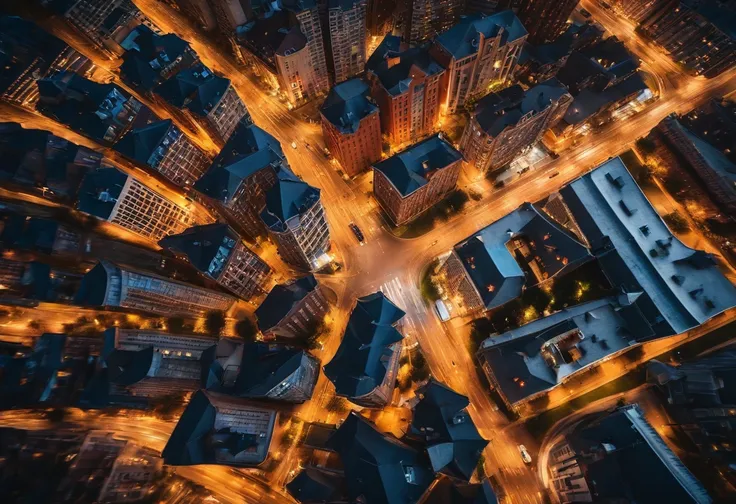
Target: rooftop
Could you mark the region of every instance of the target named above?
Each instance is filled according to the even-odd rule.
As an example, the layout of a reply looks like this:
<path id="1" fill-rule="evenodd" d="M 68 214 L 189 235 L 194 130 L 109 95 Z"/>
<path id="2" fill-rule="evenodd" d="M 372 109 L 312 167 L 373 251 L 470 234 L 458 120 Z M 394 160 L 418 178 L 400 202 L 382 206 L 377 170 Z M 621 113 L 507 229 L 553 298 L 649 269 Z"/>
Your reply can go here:
<path id="1" fill-rule="evenodd" d="M 428 183 L 433 172 L 444 168 L 462 159 L 462 154 L 457 150 L 438 133 L 398 153 L 387 159 L 374 164 L 373 169 L 383 173 L 404 198 L 408 196 Z"/>
<path id="2" fill-rule="evenodd" d="M 120 69 L 122 79 L 145 91 L 149 91 L 161 82 L 171 68 L 179 66 L 187 66 L 193 63 L 196 59 L 191 51 L 189 43 L 173 34 L 166 34 L 160 35 L 153 32 L 148 26 L 140 24 L 122 41 L 121 46 L 125 51 Z"/>
<path id="3" fill-rule="evenodd" d="M 79 193 L 76 208 L 81 211 L 99 218 L 105 220 L 109 218 L 115 206 L 125 184 L 129 176 L 116 168 L 108 167 L 103 167 L 88 173 L 83 179 Z"/>
<path id="4" fill-rule="evenodd" d="M 564 117 L 564 122 L 571 125 L 576 125 L 582 123 L 611 103 L 617 103 L 629 97 L 646 91 L 649 89 L 644 81 L 641 72 L 635 72 L 627 78 L 601 91 L 591 88 L 585 88 L 576 95 L 568 108 Z"/>
<path id="5" fill-rule="evenodd" d="M 371 100 L 368 86 L 362 79 L 354 78 L 336 85 L 330 91 L 320 110 L 321 114 L 344 134 L 356 133 L 363 118 L 378 112 L 378 108 Z"/>
<path id="6" fill-rule="evenodd" d="M 180 234 L 166 236 L 158 242 L 161 247 L 186 256 L 190 263 L 200 271 L 216 279 L 224 268 L 233 249 L 241 239 L 227 224 L 214 223 L 189 228 Z"/>
<path id="7" fill-rule="evenodd" d="M 181 71 L 155 88 L 154 92 L 176 108 L 185 108 L 198 115 L 205 116 L 215 109 L 225 93 L 231 86 L 230 80 L 216 75 L 203 64 L 197 64 L 192 67 Z"/>
<path id="8" fill-rule="evenodd" d="M 400 95 L 408 90 L 417 70 L 429 76 L 443 72 L 444 68 L 430 56 L 428 47 L 424 46 L 409 48 L 403 47 L 398 36 L 386 35 L 369 59 L 366 65 L 366 70 L 376 75 L 387 92 L 394 96 Z"/>
<path id="9" fill-rule="evenodd" d="M 461 18 L 456 25 L 437 37 L 436 42 L 443 47 L 457 60 L 464 58 L 477 52 L 481 33 L 486 39 L 501 36 L 501 44 L 507 44 L 526 36 L 527 32 L 518 17 L 510 9 L 490 16 L 479 14 L 471 15 Z"/>
<path id="10" fill-rule="evenodd" d="M 241 397 L 260 398 L 264 397 L 293 375 L 300 372 L 306 361 L 317 361 L 305 350 L 263 343 L 252 343 L 245 346 L 238 376 L 235 383 L 233 393 Z M 317 370 L 311 383 L 312 390 L 316 383 L 318 374 Z"/>
<path id="11" fill-rule="evenodd" d="M 275 69 L 275 55 L 287 56 L 306 48 L 307 39 L 300 29 L 299 23 L 294 13 L 287 10 L 276 10 L 251 21 L 237 29 L 238 40 L 250 49 L 270 66 Z"/>
<path id="12" fill-rule="evenodd" d="M 166 138 L 173 124 L 172 119 L 167 119 L 154 122 L 138 128 L 134 128 L 129 131 L 113 146 L 114 150 L 135 161 L 154 167 L 159 163 L 153 159 L 164 147 L 162 144 Z"/>
<path id="13" fill-rule="evenodd" d="M 259 330 L 266 331 L 277 325 L 283 318 L 287 316 L 294 306 L 316 289 L 319 285 L 312 274 L 285 284 L 279 284 L 273 287 L 267 296 L 256 310 L 255 313 Z"/>
<path id="14" fill-rule="evenodd" d="M 484 479 L 481 483 L 476 483 L 472 484 L 455 481 L 449 478 L 442 478 L 433 486 L 423 502 L 425 504 L 498 504 L 498 500 L 488 480 Z"/>
<path id="15" fill-rule="evenodd" d="M 299 179 L 285 167 L 278 171 L 276 183 L 266 194 L 266 206 L 260 216 L 268 228 L 272 229 L 283 230 L 288 226 L 287 222 L 291 219 L 299 216 L 317 203 L 320 199 L 320 190 L 309 185 Z"/>

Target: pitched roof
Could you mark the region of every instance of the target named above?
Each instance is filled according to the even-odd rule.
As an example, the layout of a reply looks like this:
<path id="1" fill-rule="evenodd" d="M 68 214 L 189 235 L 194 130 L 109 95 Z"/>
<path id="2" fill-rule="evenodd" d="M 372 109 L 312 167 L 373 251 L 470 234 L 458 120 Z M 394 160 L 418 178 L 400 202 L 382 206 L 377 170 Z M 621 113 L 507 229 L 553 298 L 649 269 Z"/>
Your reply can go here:
<path id="1" fill-rule="evenodd" d="M 276 325 L 287 316 L 294 306 L 317 288 L 318 284 L 314 276 L 309 275 L 285 284 L 279 284 L 273 287 L 267 296 L 256 310 L 255 313 L 259 330 L 266 331 Z"/>
<path id="2" fill-rule="evenodd" d="M 394 96 L 400 95 L 408 90 L 413 77 L 413 71 L 415 67 L 428 76 L 443 72 L 444 68 L 430 55 L 428 46 L 423 46 L 403 49 L 398 36 L 387 35 L 369 59 L 366 65 L 366 70 L 376 75 L 387 92 Z M 398 62 L 394 59 L 398 57 Z"/>
<path id="3" fill-rule="evenodd" d="M 366 395 L 382 384 L 387 370 L 384 357 L 391 354 L 390 347 L 404 338 L 393 326 L 406 314 L 395 305 L 381 291 L 358 299 L 349 319 L 341 344 L 332 360 L 324 368 L 324 373 L 334 384 L 338 395 L 354 398 Z"/>
<path id="4" fill-rule="evenodd" d="M 159 95 L 172 105 L 179 108 L 186 108 L 192 112 L 201 116 L 206 116 L 216 107 L 230 86 L 230 80 L 216 75 L 212 71 L 202 64 L 197 64 L 192 67 L 181 71 L 155 88 L 155 93 Z"/>
<path id="5" fill-rule="evenodd" d="M 76 208 L 81 211 L 102 219 L 108 219 L 114 208 L 125 184 L 129 176 L 116 168 L 108 167 L 103 167 L 94 171 L 87 173 L 82 182 L 77 201 Z"/>
<path id="6" fill-rule="evenodd" d="M 343 133 L 354 133 L 358 130 L 361 120 L 370 115 L 378 112 L 378 107 L 371 101 L 368 86 L 361 78 L 355 78 L 343 82 L 333 87 L 330 91 L 320 110 L 322 115 Z"/>
<path id="7" fill-rule="evenodd" d="M 34 217 L 27 217 L 24 215 L 13 214 L 6 219 L 0 235 L 0 242 L 6 246 L 43 252 L 49 254 L 52 252 L 58 230 L 60 226 L 58 222 L 53 220 Z"/>
<path id="8" fill-rule="evenodd" d="M 423 504 L 498 504 L 498 500 L 488 480 L 484 479 L 481 483 L 474 484 L 464 483 L 448 478 L 441 478 L 431 489 L 429 493 L 423 501 Z"/>
<path id="9" fill-rule="evenodd" d="M 305 212 L 320 200 L 320 190 L 309 185 L 299 179 L 287 169 L 282 168 L 279 172 L 275 185 L 266 193 L 266 203 L 265 208 L 261 214 L 261 218 L 268 228 L 281 230 L 285 229 L 287 221 Z"/>
<path id="10" fill-rule="evenodd" d="M 401 195 L 405 197 L 427 184 L 429 174 L 433 172 L 444 168 L 462 159 L 462 154 L 457 150 L 439 134 L 437 134 L 415 144 L 387 159 L 374 164 L 373 168 L 384 174 L 391 182 Z"/>
<path id="11" fill-rule="evenodd" d="M 517 16 L 510 9 L 490 16 L 479 14 L 471 15 L 463 18 L 454 26 L 437 37 L 436 41 L 443 47 L 457 60 L 476 53 L 478 49 L 479 34 L 483 34 L 484 38 L 495 38 L 502 32 L 502 43 L 509 43 L 528 35 L 526 30 Z"/>
<path id="12" fill-rule="evenodd" d="M 343 502 L 346 491 L 344 478 L 331 472 L 312 467 L 307 467 L 300 472 L 293 480 L 286 485 L 287 490 L 295 499 L 304 504 L 319 504 L 331 502 Z"/>
<path id="13" fill-rule="evenodd" d="M 206 273 L 214 278 L 218 277 L 233 249 L 240 239 L 233 229 L 224 223 L 214 223 L 205 225 L 191 227 L 179 234 L 166 236 L 159 241 L 159 246 L 187 256 L 190 263 L 201 272 Z"/>
<path id="14" fill-rule="evenodd" d="M 305 350 L 262 343 L 250 343 L 245 346 L 242 352 L 243 356 L 240 366 L 240 371 L 236 380 L 233 392 L 238 396 L 254 398 L 263 398 L 281 383 L 299 371 L 305 363 L 305 359 L 316 360 Z M 315 386 L 318 372 L 314 376 L 311 388 Z"/>
<path id="15" fill-rule="evenodd" d="M 123 136 L 112 148 L 129 158 L 144 164 L 148 164 L 151 157 L 159 147 L 166 136 L 173 123 L 172 119 L 168 119 L 154 122 L 139 128 L 132 129 Z"/>

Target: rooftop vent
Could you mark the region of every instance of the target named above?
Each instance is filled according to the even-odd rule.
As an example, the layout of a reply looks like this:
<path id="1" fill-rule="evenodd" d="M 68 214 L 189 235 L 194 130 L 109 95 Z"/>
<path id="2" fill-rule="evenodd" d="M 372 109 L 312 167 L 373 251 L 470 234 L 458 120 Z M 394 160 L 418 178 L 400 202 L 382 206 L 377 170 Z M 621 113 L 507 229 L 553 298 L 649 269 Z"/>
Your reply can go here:
<path id="1" fill-rule="evenodd" d="M 672 275 L 671 278 L 675 284 L 679 285 L 681 286 L 684 282 L 685 278 L 684 276 L 675 274 L 676 275 Z"/>
<path id="2" fill-rule="evenodd" d="M 633 209 L 629 208 L 627 204 L 622 200 L 619 200 L 619 205 L 622 210 L 627 216 L 631 217 L 636 211 L 636 209 Z"/>
<path id="3" fill-rule="evenodd" d="M 650 230 L 648 225 L 644 225 L 639 228 L 640 230 L 644 236 L 648 236 L 650 234 Z"/>
<path id="4" fill-rule="evenodd" d="M 620 189 L 624 186 L 624 182 L 622 178 L 623 177 L 613 177 L 613 176 L 610 172 L 605 174 L 605 176 L 608 181 L 617 188 Z"/>

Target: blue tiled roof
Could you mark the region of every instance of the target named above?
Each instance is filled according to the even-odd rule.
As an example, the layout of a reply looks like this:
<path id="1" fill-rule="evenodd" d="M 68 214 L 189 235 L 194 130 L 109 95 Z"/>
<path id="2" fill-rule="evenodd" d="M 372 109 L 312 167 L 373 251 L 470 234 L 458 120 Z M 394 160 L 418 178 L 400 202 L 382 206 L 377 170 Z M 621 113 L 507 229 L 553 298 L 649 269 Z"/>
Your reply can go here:
<path id="1" fill-rule="evenodd" d="M 234 392 L 238 396 L 250 398 L 263 398 L 282 382 L 298 372 L 302 364 L 302 359 L 306 356 L 313 359 L 305 350 L 262 343 L 252 343 L 245 346 L 238 376 L 236 380 Z M 316 385 L 317 372 L 315 373 L 314 380 L 311 385 Z"/>
<path id="2" fill-rule="evenodd" d="M 354 133 L 358 130 L 361 120 L 378 111 L 378 107 L 370 100 L 369 87 L 362 79 L 354 78 L 343 82 L 333 87 L 327 97 L 320 110 L 323 116 L 344 133 Z"/>
<path id="3" fill-rule="evenodd" d="M 266 206 L 261 214 L 261 218 L 269 229 L 278 230 L 284 230 L 288 220 L 301 214 L 306 211 L 320 200 L 320 190 L 309 185 L 299 179 L 287 169 L 283 168 L 279 171 L 277 180 L 273 187 L 266 193 Z"/>
<path id="4" fill-rule="evenodd" d="M 109 167 L 104 167 L 87 174 L 83 180 L 79 193 L 76 207 L 79 210 L 99 218 L 105 220 L 110 216 L 124 185 L 128 179 L 128 175 L 115 168 Z"/>
<path id="5" fill-rule="evenodd" d="M 230 80 L 216 75 L 204 65 L 198 64 L 190 68 L 181 71 L 157 87 L 154 92 L 159 95 L 169 103 L 178 108 L 186 108 L 198 115 L 205 116 L 214 109 L 230 86 Z"/>
<path id="6" fill-rule="evenodd" d="M 189 228 L 180 234 L 166 236 L 158 242 L 160 247 L 185 255 L 191 264 L 201 272 L 210 274 L 213 278 L 217 278 L 225 264 L 234 246 L 240 239 L 233 229 L 223 223 L 214 223 Z M 213 262 L 216 258 L 220 259 L 215 267 L 216 271 L 212 269 Z"/>
<path id="7" fill-rule="evenodd" d="M 428 183 L 427 176 L 430 172 L 443 168 L 462 159 L 462 155 L 438 134 L 424 140 L 389 158 L 374 165 L 374 169 L 383 173 L 403 196 L 407 196 Z"/>
<path id="8" fill-rule="evenodd" d="M 149 164 L 152 155 L 161 144 L 172 125 L 172 119 L 165 119 L 167 120 L 157 121 L 140 128 L 132 129 L 121 138 L 112 148 L 129 158 L 144 164 Z"/>
<path id="9" fill-rule="evenodd" d="M 459 23 L 437 37 L 437 42 L 449 52 L 456 60 L 461 59 L 477 52 L 479 37 L 480 32 L 486 38 L 494 38 L 503 30 L 502 39 L 504 43 L 509 43 L 528 35 L 526 30 L 517 16 L 510 9 L 490 16 L 485 16 L 481 14 L 472 15 L 461 19 Z"/>
<path id="10" fill-rule="evenodd" d="M 385 89 L 393 96 L 400 95 L 408 90 L 412 79 L 412 68 L 416 67 L 426 74 L 431 76 L 443 71 L 444 69 L 437 61 L 432 58 L 427 47 L 423 46 L 402 50 L 399 37 L 387 35 L 379 46 L 374 52 L 366 65 L 366 70 L 376 75 Z M 388 58 L 399 58 L 398 64 L 395 62 L 389 67 Z"/>
<path id="11" fill-rule="evenodd" d="M 288 283 L 276 285 L 255 311 L 259 330 L 266 331 L 276 325 L 287 315 L 294 305 L 303 299 L 318 287 L 317 281 L 313 275 L 309 275 Z"/>

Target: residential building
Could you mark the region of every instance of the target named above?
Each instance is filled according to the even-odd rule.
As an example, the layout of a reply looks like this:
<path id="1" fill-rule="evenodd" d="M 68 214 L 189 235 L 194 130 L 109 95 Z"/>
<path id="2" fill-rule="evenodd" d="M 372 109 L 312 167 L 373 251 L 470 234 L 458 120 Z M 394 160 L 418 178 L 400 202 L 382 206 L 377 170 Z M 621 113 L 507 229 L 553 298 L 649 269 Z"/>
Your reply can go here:
<path id="1" fill-rule="evenodd" d="M 64 71 L 48 78 L 38 80 L 39 99 L 36 105 L 36 110 L 46 116 L 67 126 L 71 129 L 106 145 L 112 145 L 123 136 L 139 113 L 146 109 L 141 103 L 114 84 L 102 84 L 91 81 L 76 74 Z"/>
<path id="2" fill-rule="evenodd" d="M 293 13 L 298 21 L 301 32 L 307 40 L 307 46 L 309 50 L 309 64 L 313 68 L 316 78 L 316 87 L 317 93 L 326 93 L 329 88 L 329 75 L 323 40 L 323 31 L 328 28 L 322 26 L 317 3 L 313 0 L 279 0 L 282 8 Z"/>
<path id="3" fill-rule="evenodd" d="M 59 254 L 70 254 L 77 255 L 79 250 L 81 238 L 79 233 L 54 220 L 32 217 L 19 214 L 9 214 L 2 220 L 0 236 L 0 242 L 4 248 L 16 250 L 26 250 L 50 255 Z"/>
<path id="4" fill-rule="evenodd" d="M 458 21 L 464 7 L 463 2 L 459 0 L 407 0 L 408 10 L 405 14 L 403 39 L 413 46 L 430 40 L 454 26 Z"/>
<path id="5" fill-rule="evenodd" d="M 432 378 L 424 385 L 417 389 L 416 394 L 418 401 L 413 407 L 413 418 L 406 436 L 408 440 L 419 441 L 426 445 L 427 454 L 433 469 L 455 479 L 469 482 L 477 468 L 482 453 L 489 441 L 481 437 L 467 410 L 469 403 L 468 398 L 456 392 L 440 382 Z"/>
<path id="6" fill-rule="evenodd" d="M 327 26 L 323 28 L 326 41 L 325 47 L 331 70 L 332 82 L 338 84 L 363 72 L 367 56 L 366 51 L 367 34 L 366 29 L 366 18 L 367 0 L 328 0 L 327 5 Z"/>
<path id="7" fill-rule="evenodd" d="M 18 123 L 0 123 L 0 157 L 4 160 L 0 169 L 0 181 L 38 191 L 43 196 L 74 200 L 80 188 L 81 183 L 86 174 L 99 168 L 102 154 L 80 146 L 42 130 L 23 129 Z"/>
<path id="8" fill-rule="evenodd" d="M 564 115 L 573 99 L 562 84 L 556 79 L 550 79 L 525 91 L 518 84 L 484 97 L 476 105 L 475 110 L 465 128 L 460 143 L 460 149 L 467 161 L 483 172 L 491 172 L 502 168 L 512 161 L 526 149 L 538 142 L 546 131 L 557 123 Z"/>
<path id="9" fill-rule="evenodd" d="M 202 64 L 197 64 L 181 71 L 155 88 L 154 92 L 172 106 L 181 109 L 189 120 L 204 127 L 216 143 L 224 146 L 240 122 L 252 123 L 252 119 L 246 107 L 231 84 L 230 80 L 217 75 Z"/>
<path id="10" fill-rule="evenodd" d="M 457 244 L 443 263 L 441 272 L 451 303 L 459 314 L 493 309 L 519 297 L 524 289 L 570 271 L 593 258 L 583 242 L 576 236 L 557 223 L 543 210 L 529 203 L 524 203 L 519 208 Z"/>
<path id="11" fill-rule="evenodd" d="M 487 15 L 491 15 L 498 11 L 500 7 L 504 4 L 504 0 L 469 0 L 466 2 L 465 11 L 469 14 L 474 14 L 478 13 Z"/>
<path id="12" fill-rule="evenodd" d="M 565 30 L 568 19 L 579 2 L 575 0 L 520 0 L 516 12 L 529 34 L 529 41 L 534 44 L 538 44 L 553 41 Z M 515 0 L 510 0 L 516 4 Z"/>
<path id="13" fill-rule="evenodd" d="M 392 145 L 397 146 L 410 142 L 415 142 L 437 130 L 440 116 L 440 109 L 444 97 L 442 93 L 445 70 L 431 55 L 427 46 L 416 47 L 409 49 L 402 45 L 399 36 L 387 35 L 371 56 L 366 66 L 366 75 L 372 86 L 371 93 L 380 109 L 382 130 L 388 137 Z"/>
<path id="14" fill-rule="evenodd" d="M 49 34 L 30 21 L 15 16 L 0 16 L 0 64 L 4 68 L 0 78 L 0 99 L 24 107 L 33 108 L 38 98 L 37 80 L 47 78 L 56 73 L 67 70 L 77 73 L 83 73 L 93 65 L 90 61 L 59 39 Z"/>
<path id="15" fill-rule="evenodd" d="M 335 385 L 336 395 L 343 397 L 358 405 L 370 408 L 380 408 L 387 405 L 391 400 L 398 370 L 403 337 L 397 328 L 400 320 L 406 314 L 395 305 L 380 291 L 358 299 L 351 313 L 342 341 L 333 359 L 324 366 L 324 375 Z"/>
<path id="16" fill-rule="evenodd" d="M 502 499 L 501 494 L 497 495 L 494 491 L 488 479 L 484 479 L 479 483 L 466 483 L 448 478 L 440 478 L 431 488 L 423 501 L 424 504 L 443 504 L 449 502 L 456 504 L 496 504 Z"/>
<path id="17" fill-rule="evenodd" d="M 190 207 L 181 206 L 149 188 L 136 179 L 115 168 L 103 167 L 87 174 L 83 179 L 76 206 L 78 210 L 102 220 L 116 224 L 147 239 L 157 242 L 166 235 L 179 233 L 192 226 L 203 223 Z"/>
<path id="18" fill-rule="evenodd" d="M 393 17 L 397 7 L 397 3 L 390 0 L 369 0 L 367 4 L 366 24 L 368 35 L 371 36 L 383 37 L 391 32 L 394 26 L 394 21 Z"/>
<path id="19" fill-rule="evenodd" d="M 170 119 L 158 121 L 141 127 L 133 128 L 127 133 L 112 148 L 134 162 L 156 170 L 169 180 L 177 185 L 187 188 L 196 182 L 204 173 L 211 163 L 211 159 L 188 138 Z"/>
<path id="20" fill-rule="evenodd" d="M 655 429 L 647 420 L 638 405 L 629 405 L 601 415 L 590 415 L 584 418 L 568 433 L 563 436 L 563 440 L 551 448 L 548 465 L 551 486 L 560 503 L 625 501 L 634 502 L 660 502 L 709 504 L 712 500 L 702 485 L 671 450 Z"/>
<path id="21" fill-rule="evenodd" d="M 447 96 L 444 103 L 447 113 L 455 113 L 463 109 L 466 103 L 483 96 L 494 89 L 504 85 L 512 76 L 527 37 L 527 31 L 512 11 L 505 11 L 491 16 L 473 15 L 463 18 L 453 27 L 437 36 L 430 50 L 432 57 L 446 69 L 445 82 L 442 96 Z"/>
<path id="22" fill-rule="evenodd" d="M 356 78 L 341 83 L 332 88 L 320 110 L 323 136 L 327 147 L 349 177 L 355 176 L 381 158 L 382 150 L 381 127 L 378 108 L 370 97 L 368 85 L 361 79 Z"/>
<path id="23" fill-rule="evenodd" d="M 250 4 L 250 2 L 241 2 L 241 0 L 207 0 L 217 22 L 217 25 L 221 32 L 227 36 L 231 36 L 235 32 L 236 28 L 246 23 L 247 19 L 246 13 L 244 8 L 244 4 Z"/>
<path id="24" fill-rule="evenodd" d="M 389 158 L 373 165 L 374 180 L 373 187 L 375 197 L 394 225 L 399 226 L 411 221 L 447 196 L 455 189 L 463 156 L 438 134 L 424 140 Z"/>
<path id="25" fill-rule="evenodd" d="M 266 204 L 266 194 L 276 182 L 278 174 L 281 170 L 288 168 L 288 163 L 279 142 L 271 135 L 254 124 L 241 123 L 209 168 L 195 185 L 195 189 L 206 196 L 223 212 L 239 225 L 249 237 L 254 238 L 264 233 L 264 225 L 260 218 L 260 214 Z"/>
<path id="26" fill-rule="evenodd" d="M 227 224 L 214 223 L 206 225 L 192 227 L 179 234 L 167 236 L 160 241 L 159 245 L 186 259 L 199 271 L 242 299 L 247 300 L 261 293 L 271 273 L 271 268 L 246 246 L 242 238 Z"/>
<path id="27" fill-rule="evenodd" d="M 138 447 L 131 443 L 127 443 L 113 463 L 110 473 L 101 489 L 99 498 L 100 502 L 114 502 L 118 503 L 137 502 L 154 493 L 154 483 L 160 475 L 163 468 L 163 461 L 154 450 Z"/>
<path id="28" fill-rule="evenodd" d="M 274 286 L 255 312 L 258 328 L 265 339 L 308 337 L 318 329 L 329 309 L 329 305 L 321 288 L 312 274 L 287 283 Z"/>
<path id="29" fill-rule="evenodd" d="M 154 274 L 119 265 L 106 261 L 101 261 L 86 274 L 74 301 L 83 306 L 116 307 L 143 311 L 165 316 L 177 315 L 193 317 L 203 317 L 206 312 L 214 310 L 226 312 L 235 303 L 235 298 L 227 294 L 167 278 Z"/>
<path id="30" fill-rule="evenodd" d="M 214 464 L 238 467 L 256 466 L 264 462 L 268 455 L 275 422 L 278 415 L 276 411 L 254 405 L 246 400 L 200 390 L 195 393 L 173 431 L 162 453 L 165 464 L 173 465 L 185 465 Z"/>
<path id="31" fill-rule="evenodd" d="M 317 270 L 329 262 L 330 235 L 329 228 L 320 196 L 320 190 L 313 187 L 300 180 L 285 168 L 278 172 L 276 183 L 265 193 L 265 207 L 261 214 L 261 218 L 267 229 L 270 239 L 276 243 L 279 253 L 283 260 L 294 266 L 309 270 Z"/>
<path id="32" fill-rule="evenodd" d="M 206 359 L 206 368 L 209 369 L 207 381 L 204 385 L 210 390 L 244 398 L 257 399 L 267 399 L 298 403 L 311 399 L 319 373 L 319 361 L 307 351 L 284 346 L 262 343 L 241 343 L 235 346 L 229 341 L 210 350 Z M 237 355 L 243 356 L 239 362 L 232 362 L 237 360 Z M 228 355 L 227 348 L 234 350 Z"/>

